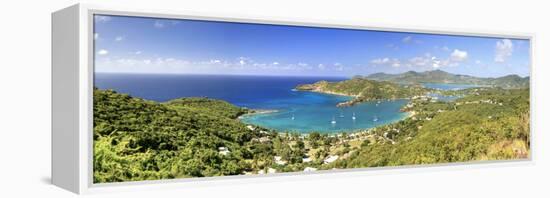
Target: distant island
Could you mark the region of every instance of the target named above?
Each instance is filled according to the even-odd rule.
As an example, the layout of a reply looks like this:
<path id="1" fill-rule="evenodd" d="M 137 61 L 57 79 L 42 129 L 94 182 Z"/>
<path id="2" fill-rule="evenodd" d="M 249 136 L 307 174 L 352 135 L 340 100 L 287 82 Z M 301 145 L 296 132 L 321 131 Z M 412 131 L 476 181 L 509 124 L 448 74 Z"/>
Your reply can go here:
<path id="1" fill-rule="evenodd" d="M 521 77 L 517 75 L 510 75 L 494 78 L 485 78 L 477 77 L 466 75 L 462 75 L 449 73 L 441 70 L 432 70 L 423 72 L 409 71 L 404 73 L 398 74 L 376 73 L 365 76 L 364 78 L 372 80 L 381 81 L 386 81 L 403 84 L 428 83 L 462 84 L 469 84 L 491 86 L 505 88 L 525 88 L 529 87 L 529 77 Z"/>

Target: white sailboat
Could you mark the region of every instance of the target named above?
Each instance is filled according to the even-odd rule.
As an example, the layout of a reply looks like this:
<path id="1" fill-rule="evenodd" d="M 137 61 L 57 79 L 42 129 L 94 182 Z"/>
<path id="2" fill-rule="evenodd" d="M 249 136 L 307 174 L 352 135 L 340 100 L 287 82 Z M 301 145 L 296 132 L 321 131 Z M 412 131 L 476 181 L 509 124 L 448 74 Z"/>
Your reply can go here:
<path id="1" fill-rule="evenodd" d="M 344 116 L 344 115 L 342 111 L 340 111 L 340 116 L 338 117 L 343 118 Z"/>
<path id="2" fill-rule="evenodd" d="M 353 111 L 352 119 L 355 120 L 356 120 L 356 117 L 354 112 Z"/>
<path id="3" fill-rule="evenodd" d="M 378 120 L 378 117 L 376 115 L 373 120 L 375 122 L 379 121 Z"/>
<path id="4" fill-rule="evenodd" d="M 331 122 L 331 124 L 336 124 L 336 121 L 333 115 L 333 118 Z"/>
<path id="5" fill-rule="evenodd" d="M 292 120 L 296 120 L 295 119 L 294 113 L 291 118 Z"/>

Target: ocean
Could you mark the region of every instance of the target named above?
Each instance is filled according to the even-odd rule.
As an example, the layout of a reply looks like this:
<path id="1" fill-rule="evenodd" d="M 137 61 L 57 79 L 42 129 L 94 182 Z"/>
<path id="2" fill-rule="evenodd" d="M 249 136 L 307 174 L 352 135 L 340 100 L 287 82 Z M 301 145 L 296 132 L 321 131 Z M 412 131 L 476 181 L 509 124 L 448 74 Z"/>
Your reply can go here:
<path id="1" fill-rule="evenodd" d="M 253 124 L 283 132 L 289 132 L 308 133 L 313 132 L 328 133 L 351 132 L 361 129 L 366 129 L 398 121 L 406 117 L 406 113 L 400 112 L 400 108 L 407 103 L 407 100 L 381 101 L 368 102 L 344 108 L 337 108 L 336 104 L 350 99 L 350 97 L 292 90 L 299 84 L 313 83 L 321 80 L 334 81 L 346 80 L 346 78 L 332 77 L 293 77 L 259 76 L 213 75 L 140 74 L 118 74 L 96 73 L 94 77 L 94 86 L 103 89 L 112 89 L 120 93 L 126 93 L 138 97 L 159 102 L 163 102 L 182 97 L 206 97 L 223 100 L 238 106 L 252 109 L 277 110 L 273 113 L 248 115 L 241 118 L 244 123 Z"/>

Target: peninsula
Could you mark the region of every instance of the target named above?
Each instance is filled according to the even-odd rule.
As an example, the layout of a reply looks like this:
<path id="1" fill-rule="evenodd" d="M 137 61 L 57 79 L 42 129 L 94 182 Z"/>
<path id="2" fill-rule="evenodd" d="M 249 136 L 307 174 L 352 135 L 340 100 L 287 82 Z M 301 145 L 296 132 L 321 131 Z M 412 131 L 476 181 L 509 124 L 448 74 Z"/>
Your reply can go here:
<path id="1" fill-rule="evenodd" d="M 370 80 L 362 77 L 354 77 L 353 79 L 337 82 L 321 81 L 311 84 L 304 84 L 296 86 L 296 90 L 317 92 L 321 93 L 341 95 L 354 97 L 353 99 L 348 101 L 337 104 L 338 107 L 344 107 L 353 105 L 361 102 L 377 100 L 391 100 L 409 98 L 420 95 L 423 95 L 430 91 L 419 84 L 414 84 L 402 85 L 391 82 Z"/>

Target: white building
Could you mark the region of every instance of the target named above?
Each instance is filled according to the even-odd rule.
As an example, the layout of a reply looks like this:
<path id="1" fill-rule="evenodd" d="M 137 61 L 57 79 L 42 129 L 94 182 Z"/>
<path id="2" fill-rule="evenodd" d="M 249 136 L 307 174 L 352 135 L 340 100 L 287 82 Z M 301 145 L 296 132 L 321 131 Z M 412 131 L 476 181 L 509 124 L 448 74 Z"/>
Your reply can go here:
<path id="1" fill-rule="evenodd" d="M 306 167 L 304 170 L 304 172 L 310 172 L 317 171 L 317 168 L 310 167 Z"/>
<path id="2" fill-rule="evenodd" d="M 218 150 L 219 150 L 219 154 L 224 155 L 226 155 L 230 153 L 229 149 L 226 147 L 219 147 Z"/>
<path id="3" fill-rule="evenodd" d="M 326 159 L 325 157 L 324 163 L 326 164 L 331 163 L 337 160 L 339 157 L 338 155 L 332 155 L 328 156 Z"/>
<path id="4" fill-rule="evenodd" d="M 275 156 L 274 159 L 276 164 L 281 165 L 286 165 L 287 162 L 281 159 L 283 158 L 279 156 Z"/>
<path id="5" fill-rule="evenodd" d="M 276 173 L 277 172 L 276 169 L 270 168 L 269 167 L 267 173 L 272 174 L 272 173 Z"/>

